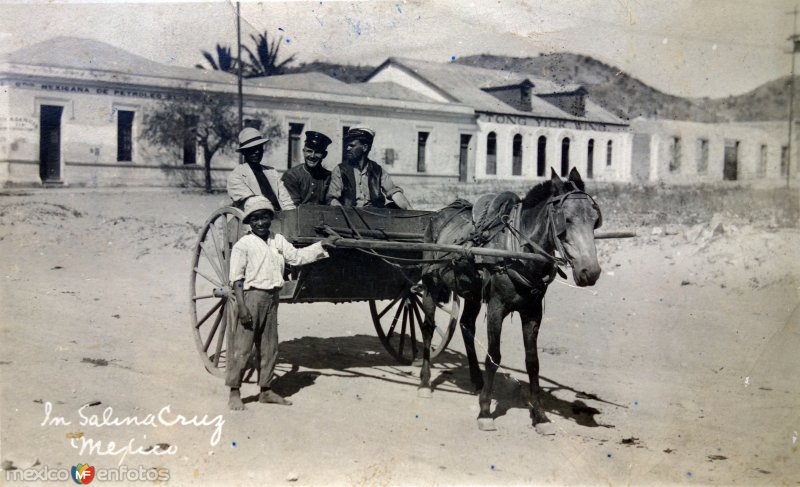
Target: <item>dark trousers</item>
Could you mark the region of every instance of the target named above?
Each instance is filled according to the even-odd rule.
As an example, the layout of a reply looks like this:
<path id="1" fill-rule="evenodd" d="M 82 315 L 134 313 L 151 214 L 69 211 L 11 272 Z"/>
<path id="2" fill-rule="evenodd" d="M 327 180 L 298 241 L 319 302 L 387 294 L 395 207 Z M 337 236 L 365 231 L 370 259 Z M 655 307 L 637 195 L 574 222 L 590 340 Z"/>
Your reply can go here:
<path id="1" fill-rule="evenodd" d="M 279 290 L 268 291 L 256 289 L 244 290 L 245 305 L 251 314 L 253 320 L 252 329 L 245 328 L 238 319 L 228 329 L 227 341 L 228 345 L 228 358 L 226 370 L 226 386 L 233 388 L 239 388 L 242 382 L 243 374 L 252 350 L 255 343 L 259 366 L 259 386 L 267 388 L 273 376 L 278 354 L 278 332 L 277 315 L 279 300 Z"/>

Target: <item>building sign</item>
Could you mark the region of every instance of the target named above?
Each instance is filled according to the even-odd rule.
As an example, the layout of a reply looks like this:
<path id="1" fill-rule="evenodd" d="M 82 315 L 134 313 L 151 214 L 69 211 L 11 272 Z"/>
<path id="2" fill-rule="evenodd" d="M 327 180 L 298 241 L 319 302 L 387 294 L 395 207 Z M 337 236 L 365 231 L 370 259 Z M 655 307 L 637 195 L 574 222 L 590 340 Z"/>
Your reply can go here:
<path id="1" fill-rule="evenodd" d="M 627 128 L 624 126 L 609 125 L 598 122 L 589 122 L 543 118 L 529 117 L 513 115 L 499 114 L 490 114 L 480 113 L 478 120 L 482 122 L 522 126 L 537 128 L 556 128 L 579 130 L 607 132 L 612 131 L 622 131 Z"/>
<path id="2" fill-rule="evenodd" d="M 7 116 L 5 117 L 0 117 L 0 129 L 19 131 L 33 131 L 38 129 L 38 121 L 30 117 L 18 116 Z"/>
<path id="3" fill-rule="evenodd" d="M 164 101 L 181 100 L 188 100 L 190 95 L 165 92 L 153 91 L 137 89 L 133 90 L 117 88 L 111 88 L 93 85 L 79 85 L 43 82 L 17 81 L 13 83 L 13 87 L 64 93 L 76 93 L 94 95 L 105 95 L 119 97 L 124 97 L 141 98 Z"/>

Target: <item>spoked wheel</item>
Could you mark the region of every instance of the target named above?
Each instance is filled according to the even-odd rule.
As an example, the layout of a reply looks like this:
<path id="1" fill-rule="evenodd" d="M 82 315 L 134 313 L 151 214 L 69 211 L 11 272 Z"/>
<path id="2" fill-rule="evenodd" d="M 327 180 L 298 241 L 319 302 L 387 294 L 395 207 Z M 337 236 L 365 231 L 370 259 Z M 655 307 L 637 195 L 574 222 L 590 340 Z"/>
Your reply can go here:
<path id="1" fill-rule="evenodd" d="M 386 350 L 400 363 L 408 366 L 418 359 L 422 359 L 423 338 L 420 326 L 424 319 L 424 313 L 422 309 L 422 293 L 412 288 L 408 290 L 390 302 L 369 300 L 371 316 L 379 338 Z M 431 359 L 436 358 L 446 348 L 452 337 L 457 324 L 460 312 L 460 298 L 452 293 L 449 302 L 438 304 L 435 314 L 435 331 L 433 335 L 431 347 Z"/>
<path id="2" fill-rule="evenodd" d="M 206 222 L 200 233 L 193 255 L 190 289 L 190 311 L 193 334 L 197 348 L 206 369 L 215 376 L 224 377 L 226 364 L 226 330 L 237 318 L 236 308 L 233 293 L 228 283 L 231 250 L 233 245 L 243 232 L 243 213 L 235 207 L 224 207 L 214 212 Z"/>

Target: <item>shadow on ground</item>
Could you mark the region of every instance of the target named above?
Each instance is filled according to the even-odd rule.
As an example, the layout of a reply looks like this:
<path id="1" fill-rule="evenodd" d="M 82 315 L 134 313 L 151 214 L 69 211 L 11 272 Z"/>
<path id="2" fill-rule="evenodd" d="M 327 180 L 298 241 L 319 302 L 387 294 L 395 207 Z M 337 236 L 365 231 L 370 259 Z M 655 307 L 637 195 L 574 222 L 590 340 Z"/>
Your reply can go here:
<path id="1" fill-rule="evenodd" d="M 285 397 L 290 397 L 306 387 L 313 386 L 319 376 L 334 376 L 348 378 L 369 378 L 414 387 L 419 383 L 419 364 L 408 366 L 399 365 L 395 359 L 384 350 L 383 346 L 377 337 L 365 335 L 323 338 L 313 337 L 304 337 L 281 343 L 278 372 L 284 372 L 274 380 L 272 386 L 275 391 Z M 602 411 L 587 404 L 582 398 L 615 407 L 626 407 L 605 400 L 589 392 L 578 390 L 545 377 L 539 377 L 544 393 L 544 406 L 547 412 L 587 427 L 615 427 L 597 422 L 595 417 Z M 466 355 L 446 349 L 434 362 L 435 368 L 433 386 L 435 393 L 475 394 L 469 375 Z M 497 372 L 493 396 L 497 403 L 492 418 L 502 417 L 513 408 L 528 409 L 529 382 L 517 379 L 508 372 Z M 575 397 L 571 400 L 563 399 L 554 394 L 559 391 Z M 525 374 L 521 370 L 500 367 L 505 370 Z"/>

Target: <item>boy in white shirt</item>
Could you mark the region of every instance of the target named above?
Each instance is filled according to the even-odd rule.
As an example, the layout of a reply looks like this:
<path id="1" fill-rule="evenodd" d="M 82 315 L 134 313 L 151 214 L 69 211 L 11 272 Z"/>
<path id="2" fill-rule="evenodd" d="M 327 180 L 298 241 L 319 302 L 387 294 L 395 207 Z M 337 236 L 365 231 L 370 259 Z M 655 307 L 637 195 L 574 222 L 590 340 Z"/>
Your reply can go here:
<path id="1" fill-rule="evenodd" d="M 270 385 L 278 355 L 277 313 L 280 289 L 284 285 L 283 274 L 285 262 L 296 266 L 310 263 L 328 257 L 322 245 L 331 246 L 336 239 L 330 237 L 326 240 L 298 250 L 281 235 L 269 232 L 274 213 L 273 205 L 264 196 L 253 196 L 245 201 L 244 223 L 251 225 L 251 232 L 244 236 L 233 246 L 229 278 L 232 283 L 240 319 L 229 328 L 228 341 L 228 358 L 226 370 L 226 384 L 230 389 L 228 407 L 233 410 L 245 409 L 240 392 L 243 373 L 255 341 L 259 357 L 259 383 L 260 389 L 259 402 L 288 405 L 292 403 L 270 390 Z"/>

